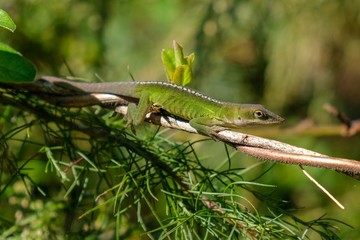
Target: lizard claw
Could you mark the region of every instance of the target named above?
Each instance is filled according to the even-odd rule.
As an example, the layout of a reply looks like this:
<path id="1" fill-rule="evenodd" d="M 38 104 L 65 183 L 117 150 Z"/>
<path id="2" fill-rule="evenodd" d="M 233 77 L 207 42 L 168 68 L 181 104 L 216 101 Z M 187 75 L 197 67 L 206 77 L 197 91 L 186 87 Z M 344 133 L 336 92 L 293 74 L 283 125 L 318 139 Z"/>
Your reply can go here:
<path id="1" fill-rule="evenodd" d="M 127 119 L 127 123 L 126 121 L 125 128 L 131 127 L 130 128 L 134 135 L 136 135 L 136 130 L 133 124 L 132 125 L 132 121 L 128 118 Z"/>
<path id="2" fill-rule="evenodd" d="M 136 130 L 134 126 L 132 125 L 131 124 L 130 128 L 133 134 L 136 135 Z"/>

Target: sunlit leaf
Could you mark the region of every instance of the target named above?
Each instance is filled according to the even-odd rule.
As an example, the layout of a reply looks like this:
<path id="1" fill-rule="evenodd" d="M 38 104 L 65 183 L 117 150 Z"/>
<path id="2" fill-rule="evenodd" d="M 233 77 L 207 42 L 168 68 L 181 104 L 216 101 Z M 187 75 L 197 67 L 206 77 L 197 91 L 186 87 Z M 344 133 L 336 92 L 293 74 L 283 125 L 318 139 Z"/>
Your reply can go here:
<path id="1" fill-rule="evenodd" d="M 192 53 L 190 55 L 185 57 L 186 63 L 188 65 L 191 67 L 195 60 L 195 55 L 196 54 Z"/>
<path id="2" fill-rule="evenodd" d="M 16 28 L 16 26 L 15 24 L 10 17 L 4 10 L 0 9 L 0 27 L 6 28 L 7 29 L 11 31 L 12 32 L 14 32 Z"/>
<path id="3" fill-rule="evenodd" d="M 22 54 L 20 53 L 14 49 L 9 46 L 5 44 L 0 42 L 0 51 L 8 52 L 20 55 Z"/>
<path id="4" fill-rule="evenodd" d="M 175 58 L 175 62 L 176 66 L 180 66 L 181 65 L 186 64 L 186 60 L 184 59 L 183 50 L 182 46 L 180 45 L 175 41 L 173 41 L 174 54 Z"/>
<path id="5" fill-rule="evenodd" d="M 176 68 L 174 58 L 175 60 L 174 51 L 173 49 L 163 49 L 161 54 L 161 58 L 167 75 L 168 81 L 172 82 L 172 77 L 174 73 L 175 69 Z"/>
<path id="6" fill-rule="evenodd" d="M 191 82 L 192 74 L 191 69 L 189 66 L 185 65 L 179 65 L 181 66 L 177 66 L 173 75 L 173 83 L 177 84 L 178 85 L 184 86 L 190 83 Z"/>

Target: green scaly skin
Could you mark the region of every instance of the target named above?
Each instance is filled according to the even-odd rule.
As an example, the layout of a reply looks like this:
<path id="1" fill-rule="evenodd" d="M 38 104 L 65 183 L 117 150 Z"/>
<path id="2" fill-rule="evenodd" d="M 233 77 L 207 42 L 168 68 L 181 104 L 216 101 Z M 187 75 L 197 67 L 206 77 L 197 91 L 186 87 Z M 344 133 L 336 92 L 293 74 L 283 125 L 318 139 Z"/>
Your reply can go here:
<path id="1" fill-rule="evenodd" d="M 283 118 L 266 109 L 262 105 L 256 104 L 239 104 L 219 101 L 209 97 L 192 89 L 173 84 L 166 82 L 153 82 L 149 81 L 139 82 L 118 82 L 96 83 L 81 83 L 53 77 L 43 77 L 38 80 L 38 83 L 49 88 L 61 88 L 65 91 L 69 91 L 76 95 L 94 93 L 105 93 L 119 96 L 129 102 L 128 119 L 129 123 L 135 126 L 141 124 L 144 120 L 147 113 L 151 110 L 152 106 L 164 110 L 172 115 L 183 119 L 189 121 L 189 124 L 199 132 L 209 135 L 227 129 L 234 129 L 254 125 L 265 125 L 283 122 Z"/>

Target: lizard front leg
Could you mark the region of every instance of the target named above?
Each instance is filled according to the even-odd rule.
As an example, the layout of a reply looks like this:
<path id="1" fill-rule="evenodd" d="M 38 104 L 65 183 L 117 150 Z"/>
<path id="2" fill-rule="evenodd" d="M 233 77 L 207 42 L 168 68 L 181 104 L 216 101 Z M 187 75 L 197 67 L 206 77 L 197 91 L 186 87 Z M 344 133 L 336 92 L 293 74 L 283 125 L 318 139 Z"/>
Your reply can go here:
<path id="1" fill-rule="evenodd" d="M 137 105 L 133 103 L 129 103 L 128 105 L 127 122 L 126 126 L 130 125 L 132 126 L 136 126 L 142 123 L 150 109 L 152 104 L 149 99 L 149 94 L 145 92 L 143 93 L 142 93 L 139 99 L 139 101 Z"/>
<path id="2" fill-rule="evenodd" d="M 189 124 L 199 132 L 209 136 L 216 139 L 215 134 L 221 131 L 229 129 L 220 125 L 224 122 L 214 118 L 204 117 L 197 117 L 199 118 L 195 118 L 189 121 Z"/>

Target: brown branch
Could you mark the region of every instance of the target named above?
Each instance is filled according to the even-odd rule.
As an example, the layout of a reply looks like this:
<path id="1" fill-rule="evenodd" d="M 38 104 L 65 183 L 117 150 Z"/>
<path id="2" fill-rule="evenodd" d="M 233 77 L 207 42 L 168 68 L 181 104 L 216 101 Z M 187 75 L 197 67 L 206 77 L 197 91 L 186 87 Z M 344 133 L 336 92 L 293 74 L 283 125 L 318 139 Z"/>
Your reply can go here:
<path id="1" fill-rule="evenodd" d="M 260 148 L 239 145 L 235 147 L 241 151 L 255 157 L 280 163 L 289 164 L 294 164 L 304 166 L 310 166 L 314 167 L 331 169 L 351 176 L 359 180 L 360 180 L 360 162 L 352 160 L 341 158 L 336 158 L 325 156 L 307 155 L 292 153 L 283 152 L 278 150 L 275 150 Z"/>
<path id="2" fill-rule="evenodd" d="M 280 163 L 309 166 L 334 170 L 351 176 L 357 179 L 360 179 L 360 161 L 342 158 L 336 158 L 327 156 L 313 151 L 298 147 L 278 141 L 273 140 L 233 131 L 226 130 L 218 133 L 215 136 L 217 140 L 225 142 L 239 150 L 255 157 Z M 158 113 L 148 113 L 146 120 L 152 123 L 166 127 L 186 131 L 192 133 L 198 133 L 196 129 L 192 128 L 188 122 L 169 116 L 164 116 Z M 116 111 L 122 114 L 127 114 L 127 106 L 121 106 L 116 108 Z"/>

